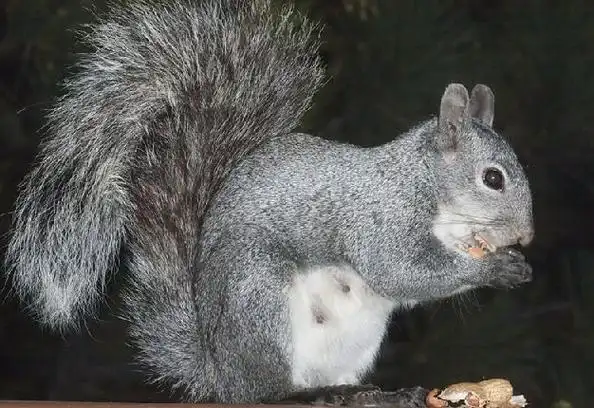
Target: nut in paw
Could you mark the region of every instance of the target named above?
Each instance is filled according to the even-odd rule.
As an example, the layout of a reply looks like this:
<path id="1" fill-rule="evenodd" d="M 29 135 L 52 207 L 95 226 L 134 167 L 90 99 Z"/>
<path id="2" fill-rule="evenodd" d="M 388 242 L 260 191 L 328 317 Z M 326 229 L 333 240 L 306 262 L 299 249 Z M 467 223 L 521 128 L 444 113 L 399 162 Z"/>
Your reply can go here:
<path id="1" fill-rule="evenodd" d="M 484 238 L 479 234 L 473 234 L 472 238 L 469 244 L 465 242 L 460 242 L 457 246 L 461 251 L 469 254 L 472 258 L 479 259 L 483 258 L 489 254 L 494 253 L 497 249 L 497 247 L 491 244 Z"/>

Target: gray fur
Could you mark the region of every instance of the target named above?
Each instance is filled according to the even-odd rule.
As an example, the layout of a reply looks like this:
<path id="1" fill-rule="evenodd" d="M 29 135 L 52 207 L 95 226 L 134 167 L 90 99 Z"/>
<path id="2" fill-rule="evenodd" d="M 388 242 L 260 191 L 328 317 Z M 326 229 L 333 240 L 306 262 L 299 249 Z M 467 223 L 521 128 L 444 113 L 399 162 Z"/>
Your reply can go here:
<path id="1" fill-rule="evenodd" d="M 164 7 L 141 2 L 126 9 L 117 7 L 88 37 L 97 50 L 81 60 L 82 72 L 67 85 L 67 94 L 53 111 L 51 134 L 20 195 L 8 260 L 17 289 L 45 324 L 63 329 L 91 310 L 122 246 L 131 277 L 126 299 L 132 338 L 152 379 L 182 391 L 187 401 L 251 402 L 283 398 L 297 391 L 291 372 L 292 341 L 289 304 L 285 292 L 298 272 L 329 265 L 356 271 L 376 297 L 397 304 L 437 299 L 477 286 L 512 286 L 530 280 L 530 269 L 520 254 L 504 250 L 478 261 L 455 248 L 477 231 L 500 247 L 533 239 L 531 197 L 527 180 L 510 145 L 491 128 L 494 107 L 491 90 L 481 85 L 470 94 L 463 85 L 450 84 L 444 93 L 437 118 L 426 121 L 385 145 L 366 149 L 293 132 L 323 79 L 312 25 L 303 20 L 295 29 L 289 9 L 276 17 L 265 0 L 246 2 L 204 0 L 197 6 L 177 0 Z M 496 166 L 506 174 L 506 189 L 490 191 L 480 181 L 485 168 Z"/>
<path id="2" fill-rule="evenodd" d="M 137 2 L 129 8 L 115 7 L 106 19 L 91 30 L 85 39 L 96 51 L 82 57 L 78 66 L 80 72 L 64 84 L 66 92 L 49 115 L 49 131 L 35 167 L 25 180 L 16 205 L 14 232 L 7 254 L 7 262 L 18 293 L 29 302 L 31 311 L 46 325 L 60 330 L 78 322 L 79 318 L 92 310 L 102 293 L 107 274 L 114 269 L 118 254 L 127 237 L 126 226 L 135 206 L 130 188 L 136 164 L 145 167 L 160 144 L 187 143 L 183 148 L 199 166 L 192 175 L 206 189 L 199 193 L 194 216 L 200 218 L 205 202 L 232 163 L 270 135 L 286 133 L 296 125 L 320 82 L 321 70 L 315 54 L 316 47 L 309 34 L 315 28 L 308 24 L 290 34 L 289 11 L 276 21 L 271 18 L 266 2 L 256 1 L 236 15 L 230 12 L 242 2 L 206 0 L 201 8 L 178 1 L 165 8 L 154 7 L 148 2 Z M 225 152 L 222 157 L 211 158 L 213 151 Z M 172 187 L 186 188 L 178 180 Z M 251 27 L 239 27 L 244 23 L 253 22 Z"/>

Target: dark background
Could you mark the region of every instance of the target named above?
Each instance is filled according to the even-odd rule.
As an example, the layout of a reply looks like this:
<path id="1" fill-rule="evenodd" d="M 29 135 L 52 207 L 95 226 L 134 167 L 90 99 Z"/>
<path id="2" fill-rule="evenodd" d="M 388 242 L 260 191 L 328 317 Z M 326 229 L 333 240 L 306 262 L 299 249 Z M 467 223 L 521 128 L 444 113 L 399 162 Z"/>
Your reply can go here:
<path id="1" fill-rule="evenodd" d="M 592 215 L 594 164 L 594 4 L 588 1 L 502 0 L 475 1 L 393 0 L 296 0 L 299 7 L 326 23 L 324 53 L 331 79 L 307 119 L 305 129 L 323 136 L 368 146 L 386 142 L 415 123 L 437 113 L 440 97 L 447 83 L 457 81 L 471 87 L 478 82 L 489 84 L 496 94 L 495 127 L 510 139 L 527 170 L 534 194 L 536 240 L 526 252 L 535 270 L 534 283 L 510 292 L 483 290 L 465 297 L 445 301 L 396 317 L 372 381 L 389 388 L 419 384 L 429 387 L 496 376 L 510 378 L 518 392 L 526 394 L 533 407 L 587 407 L 594 384 L 594 219 Z M 75 31 L 94 18 L 90 10 L 102 11 L 104 0 L 6 0 L 0 3 L 0 231 L 5 239 L 17 185 L 34 158 L 44 122 L 43 115 L 61 91 L 59 85 L 80 48 Z M 63 338 L 44 332 L 27 318 L 0 279 L 4 301 L 0 304 L 0 399 L 163 400 L 168 394 L 143 385 L 143 377 L 131 363 L 130 351 L 126 346 L 125 325 L 112 316 L 119 310 L 116 280 L 101 319 L 89 322 L 86 331 Z"/>

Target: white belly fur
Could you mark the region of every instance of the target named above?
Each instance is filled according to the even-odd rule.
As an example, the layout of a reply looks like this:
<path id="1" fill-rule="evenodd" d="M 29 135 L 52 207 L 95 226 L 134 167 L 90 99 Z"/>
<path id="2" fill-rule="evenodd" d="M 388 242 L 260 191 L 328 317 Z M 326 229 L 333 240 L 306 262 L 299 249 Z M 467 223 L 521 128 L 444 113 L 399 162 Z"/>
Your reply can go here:
<path id="1" fill-rule="evenodd" d="M 293 382 L 296 388 L 305 388 L 346 384 L 358 384 L 362 378 L 372 367 L 387 326 L 391 313 L 398 304 L 380 296 L 371 290 L 356 272 L 347 267 L 325 267 L 306 271 L 297 275 L 292 286 L 288 288 L 291 315 L 293 346 L 292 370 Z"/>

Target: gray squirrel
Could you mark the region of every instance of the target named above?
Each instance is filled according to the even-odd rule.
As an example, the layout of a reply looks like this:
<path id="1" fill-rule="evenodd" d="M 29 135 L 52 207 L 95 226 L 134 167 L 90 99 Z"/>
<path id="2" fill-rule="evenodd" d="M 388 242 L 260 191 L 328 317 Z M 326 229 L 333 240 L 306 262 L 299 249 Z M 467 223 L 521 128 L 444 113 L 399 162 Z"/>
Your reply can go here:
<path id="1" fill-rule="evenodd" d="M 266 1 L 205 0 L 197 2 L 174 0 L 162 6 L 143 1 L 113 8 L 86 36 L 93 51 L 81 57 L 77 72 L 65 84 L 65 93 L 49 114 L 49 131 L 34 167 L 25 179 L 15 206 L 14 223 L 6 261 L 17 294 L 40 323 L 57 331 L 75 330 L 100 302 L 108 278 L 122 260 L 131 277 L 125 295 L 131 337 L 150 379 L 182 392 L 184 400 L 241 403 L 283 400 L 310 390 L 377 398 L 376 388 L 360 384 L 372 368 L 392 312 L 483 286 L 510 288 L 531 280 L 532 269 L 515 244 L 528 245 L 534 236 L 530 186 L 511 146 L 493 129 L 494 95 L 486 85 L 476 85 L 469 94 L 464 85 L 453 83 L 446 87 L 436 115 L 384 145 L 366 148 L 325 140 L 295 131 L 326 76 L 318 53 L 320 27 L 286 5 L 279 12 Z M 425 389 L 418 387 L 387 393 L 400 406 L 424 406 Z M 481 242 L 492 252 L 476 260 L 464 250 Z"/>

